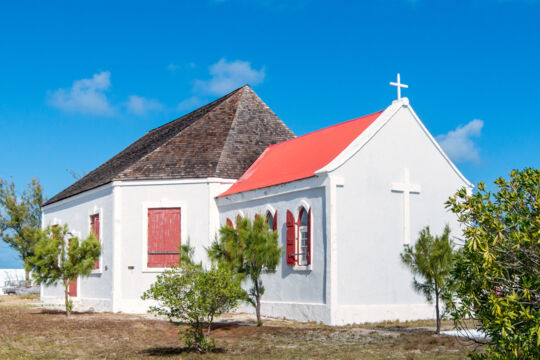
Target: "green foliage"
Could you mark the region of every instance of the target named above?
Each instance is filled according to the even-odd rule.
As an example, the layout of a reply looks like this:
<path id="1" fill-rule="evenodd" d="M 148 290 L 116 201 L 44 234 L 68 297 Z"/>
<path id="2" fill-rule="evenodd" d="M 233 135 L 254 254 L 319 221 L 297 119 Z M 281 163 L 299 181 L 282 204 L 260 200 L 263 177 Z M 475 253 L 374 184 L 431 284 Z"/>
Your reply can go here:
<path id="1" fill-rule="evenodd" d="M 247 300 L 255 307 L 257 316 L 258 326 L 262 325 L 260 310 L 260 300 L 265 290 L 261 278 L 262 273 L 274 273 L 281 259 L 283 251 L 278 242 L 278 235 L 276 231 L 272 231 L 267 223 L 265 216 L 259 214 L 252 223 L 250 219 L 238 217 L 236 221 L 236 227 L 226 226 L 221 227 L 219 239 L 214 242 L 208 250 L 209 257 L 223 266 L 228 268 L 238 275 L 241 280 L 248 278 L 253 284 L 248 294 Z"/>
<path id="2" fill-rule="evenodd" d="M 460 190 L 447 202 L 447 206 L 459 216 L 459 220 L 464 227 L 465 245 L 458 258 L 454 273 L 457 284 L 457 295 L 460 301 L 455 304 L 453 315 L 459 325 L 463 324 L 462 319 L 475 318 L 479 321 L 480 330 L 488 335 L 489 348 L 485 354 L 475 356 L 479 358 L 502 359 L 540 359 L 540 169 L 527 168 L 522 171 L 513 170 L 508 181 L 501 177 L 495 181 L 495 192 L 488 191 L 483 183 L 478 183 L 478 190 L 473 194 L 468 194 L 465 189 Z"/>
<path id="3" fill-rule="evenodd" d="M 28 262 L 32 269 L 35 280 L 40 284 L 51 285 L 60 282 L 64 285 L 65 291 L 65 303 L 67 316 L 71 313 L 71 307 L 69 306 L 68 287 L 69 283 L 78 277 L 84 277 L 90 275 L 95 263 L 99 258 L 101 251 L 101 245 L 92 232 L 85 240 L 81 241 L 69 232 L 67 225 L 61 226 L 48 227 L 40 233 L 42 237 L 33 248 L 33 255 L 28 258 Z"/>
<path id="4" fill-rule="evenodd" d="M 157 276 L 157 280 L 141 297 L 145 300 L 150 299 L 158 302 L 156 306 L 151 306 L 149 311 L 158 315 L 166 315 L 170 321 L 180 321 L 188 324 L 189 328 L 184 331 L 180 331 L 188 348 L 200 352 L 211 351 L 215 346 L 215 341 L 210 338 L 210 334 L 212 323 L 215 317 L 234 309 L 245 295 L 239 281 L 230 269 L 214 266 L 207 270 L 200 264 L 193 263 L 191 255 L 192 249 L 184 245 L 181 249 L 181 265 L 170 269 Z M 205 324 L 207 328 L 206 334 L 204 330 Z"/>
<path id="5" fill-rule="evenodd" d="M 444 229 L 442 236 L 433 236 L 430 231 L 429 227 L 422 229 L 419 238 L 413 247 L 407 245 L 401 256 L 401 260 L 410 269 L 414 276 L 413 281 L 413 287 L 415 291 L 425 296 L 427 300 L 431 303 L 435 300 L 436 317 L 437 324 L 436 333 L 440 333 L 440 321 L 442 316 L 440 315 L 439 302 L 441 300 L 445 301 L 451 298 L 451 271 L 453 267 L 454 254 L 452 242 L 450 238 L 450 229 L 447 225 Z"/>
<path id="6" fill-rule="evenodd" d="M 26 281 L 29 282 L 29 267 L 26 260 L 32 255 L 32 247 L 40 240 L 41 218 L 41 205 L 44 200 L 40 183 L 37 179 L 33 179 L 20 196 L 17 195 L 14 182 L 10 182 L 0 179 L 0 238 L 7 243 L 18 252 L 25 266 L 26 274 Z"/>

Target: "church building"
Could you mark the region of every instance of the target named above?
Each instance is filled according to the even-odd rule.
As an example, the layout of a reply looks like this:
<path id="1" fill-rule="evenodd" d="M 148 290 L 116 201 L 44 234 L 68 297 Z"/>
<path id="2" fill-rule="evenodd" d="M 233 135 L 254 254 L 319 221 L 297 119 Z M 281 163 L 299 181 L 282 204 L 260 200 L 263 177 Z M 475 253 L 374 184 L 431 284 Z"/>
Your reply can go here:
<path id="1" fill-rule="evenodd" d="M 43 208 L 43 225 L 67 224 L 75 235 L 85 237 L 93 230 L 102 245 L 102 254 L 91 275 L 71 284 L 69 290 L 76 308 L 115 312 L 144 313 L 150 304 L 140 298 L 163 270 L 178 262 L 178 246 L 188 243 L 195 249 L 195 258 L 207 264 L 206 249 L 215 238 L 221 226 L 233 224 L 238 216 L 252 218 L 262 213 L 278 234 L 285 253 L 276 273 L 263 275 L 266 292 L 262 300 L 262 315 L 337 325 L 388 320 L 409 320 L 435 317 L 433 307 L 411 289 L 412 276 L 399 259 L 405 244 L 413 244 L 421 228 L 429 225 L 434 232 L 440 232 L 447 223 L 457 236 L 461 232 L 455 216 L 444 209 L 444 202 L 461 187 L 473 188 L 446 155 L 419 119 L 406 98 L 399 96 L 387 109 L 297 137 L 247 85 L 215 101 L 149 132 L 124 150 L 46 202 Z M 45 303 L 63 303 L 63 286 L 42 287 L 41 298 Z M 247 305 L 240 310 L 252 311 Z"/>

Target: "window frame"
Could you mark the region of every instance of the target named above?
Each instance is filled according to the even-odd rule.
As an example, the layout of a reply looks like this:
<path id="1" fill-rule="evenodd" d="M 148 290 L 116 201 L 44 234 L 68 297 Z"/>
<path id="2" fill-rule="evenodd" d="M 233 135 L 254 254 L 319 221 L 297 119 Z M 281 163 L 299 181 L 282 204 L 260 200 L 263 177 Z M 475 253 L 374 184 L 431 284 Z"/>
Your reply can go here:
<path id="1" fill-rule="evenodd" d="M 142 242 L 141 247 L 142 251 L 141 258 L 141 272 L 146 273 L 162 273 L 162 272 L 170 269 L 170 267 L 148 267 L 148 210 L 158 208 L 180 208 L 180 245 L 187 244 L 187 227 L 186 229 L 188 211 L 184 201 L 159 201 L 157 202 L 143 202 L 142 207 Z"/>
<path id="2" fill-rule="evenodd" d="M 295 255 L 295 263 L 292 267 L 294 271 L 312 271 L 313 269 L 314 258 L 313 237 L 313 211 L 312 207 L 306 200 L 302 200 L 293 213 L 295 217 L 295 249 L 296 253 L 300 253 L 300 220 L 301 212 L 305 211 L 308 217 L 307 222 L 308 230 L 307 228 L 309 246 L 310 252 L 310 258 L 309 265 L 299 265 L 299 257 Z M 309 217 L 311 214 L 311 220 Z"/>

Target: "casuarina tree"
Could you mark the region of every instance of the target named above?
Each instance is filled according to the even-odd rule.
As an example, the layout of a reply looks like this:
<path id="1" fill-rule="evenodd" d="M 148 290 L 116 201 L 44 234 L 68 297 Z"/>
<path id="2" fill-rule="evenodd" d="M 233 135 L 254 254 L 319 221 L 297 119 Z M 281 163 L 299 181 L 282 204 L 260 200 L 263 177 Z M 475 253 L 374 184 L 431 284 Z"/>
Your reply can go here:
<path id="1" fill-rule="evenodd" d="M 29 268 L 27 260 L 32 254 L 32 248 L 40 240 L 41 220 L 41 205 L 44 200 L 42 193 L 42 187 L 37 179 L 32 180 L 22 194 L 18 195 L 16 191 L 14 182 L 0 179 L 0 238 L 7 243 L 11 247 L 18 252 L 25 266 L 25 277 L 27 284 L 29 280 Z"/>
<path id="2" fill-rule="evenodd" d="M 262 325 L 261 314 L 261 298 L 265 290 L 261 277 L 265 273 L 274 273 L 279 264 L 283 251 L 278 242 L 278 235 L 276 231 L 271 230 L 264 216 L 258 214 L 253 222 L 247 218 L 237 217 L 235 227 L 228 225 L 221 227 L 219 237 L 211 246 L 208 251 L 209 257 L 213 260 L 223 264 L 233 270 L 242 280 L 249 279 L 252 285 L 247 295 L 248 302 L 255 307 L 258 327 Z"/>
<path id="3" fill-rule="evenodd" d="M 420 231 L 420 235 L 414 246 L 407 246 L 401 255 L 401 260 L 410 270 L 414 276 L 412 285 L 415 291 L 425 296 L 429 303 L 435 301 L 436 321 L 436 333 L 439 334 L 441 325 L 441 315 L 440 306 L 441 300 L 450 299 L 449 293 L 451 290 L 451 273 L 453 266 L 454 255 L 452 242 L 450 238 L 450 228 L 446 226 L 441 236 L 435 236 L 431 234 L 429 226 Z"/>
<path id="4" fill-rule="evenodd" d="M 494 191 L 487 190 L 484 183 L 479 183 L 475 192 L 471 194 L 465 189 L 458 191 L 446 204 L 456 214 L 464 229 L 465 244 L 457 260 L 454 275 L 456 282 L 457 301 L 452 315 L 459 326 L 464 327 L 468 318 L 478 319 L 480 331 L 486 334 L 487 352 L 473 355 L 478 358 L 501 359 L 540 359 L 540 169 L 527 168 L 521 171 L 513 170 L 508 180 L 502 177 L 495 180 Z"/>
<path id="5" fill-rule="evenodd" d="M 67 225 L 48 227 L 41 232 L 41 238 L 33 248 L 33 254 L 28 260 L 31 267 L 35 280 L 40 284 L 51 285 L 59 283 L 63 284 L 64 288 L 66 315 L 70 315 L 72 309 L 72 305 L 69 298 L 68 287 L 70 283 L 80 277 L 85 277 L 90 275 L 95 263 L 99 258 L 101 250 L 101 245 L 92 232 L 86 239 L 81 240 L 70 233 Z"/>

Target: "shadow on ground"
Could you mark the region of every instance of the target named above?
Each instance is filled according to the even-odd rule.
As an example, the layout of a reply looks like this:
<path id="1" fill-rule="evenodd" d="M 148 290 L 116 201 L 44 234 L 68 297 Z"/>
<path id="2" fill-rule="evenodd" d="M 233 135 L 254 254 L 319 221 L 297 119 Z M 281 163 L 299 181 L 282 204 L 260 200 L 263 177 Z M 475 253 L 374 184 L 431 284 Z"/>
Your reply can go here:
<path id="1" fill-rule="evenodd" d="M 152 348 L 146 349 L 139 352 L 140 355 L 159 357 L 161 356 L 165 357 L 173 355 L 179 355 L 189 353 L 198 353 L 193 350 L 186 347 L 154 347 Z M 225 349 L 220 348 L 216 348 L 211 351 L 213 353 L 225 353 Z"/>

